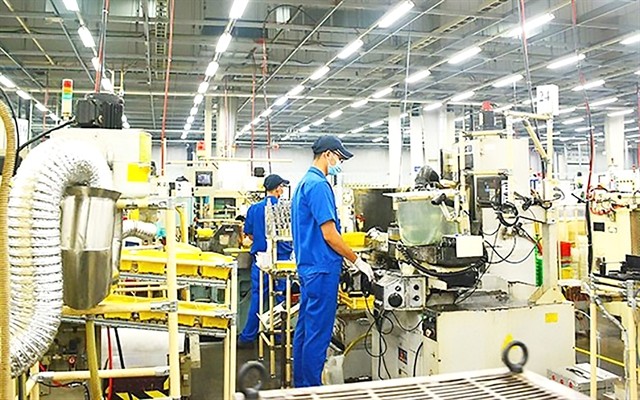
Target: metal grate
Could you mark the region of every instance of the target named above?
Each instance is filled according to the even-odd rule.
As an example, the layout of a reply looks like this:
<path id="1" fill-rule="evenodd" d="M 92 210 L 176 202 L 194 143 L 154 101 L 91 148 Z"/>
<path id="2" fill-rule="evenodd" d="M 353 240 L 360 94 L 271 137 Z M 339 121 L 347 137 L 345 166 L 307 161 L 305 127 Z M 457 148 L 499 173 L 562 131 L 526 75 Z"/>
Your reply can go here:
<path id="1" fill-rule="evenodd" d="M 485 371 L 485 375 L 473 374 L 455 374 L 418 378 L 404 379 L 302 389 L 279 390 L 260 392 L 260 398 L 266 400 L 336 400 L 367 399 L 390 400 L 489 400 L 493 399 L 506 400 L 575 400 L 589 399 L 577 392 L 532 373 L 514 374 L 501 370 Z"/>

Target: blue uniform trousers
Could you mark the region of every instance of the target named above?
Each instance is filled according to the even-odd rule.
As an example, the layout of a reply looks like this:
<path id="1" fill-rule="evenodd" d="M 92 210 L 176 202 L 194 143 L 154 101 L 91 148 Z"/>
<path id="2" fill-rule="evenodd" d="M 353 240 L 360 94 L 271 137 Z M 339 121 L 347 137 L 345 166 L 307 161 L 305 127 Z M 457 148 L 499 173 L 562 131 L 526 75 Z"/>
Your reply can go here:
<path id="1" fill-rule="evenodd" d="M 304 387 L 321 386 L 321 377 L 326 357 L 326 353 L 331 340 L 337 307 L 337 298 L 340 272 L 319 272 L 307 274 L 299 274 L 301 295 L 299 315 L 293 343 L 293 357 L 294 387 Z M 341 271 L 337 267 L 335 271 Z"/>
<path id="2" fill-rule="evenodd" d="M 251 301 L 245 325 L 238 339 L 240 342 L 247 343 L 251 343 L 257 339 L 259 328 L 259 320 L 257 315 L 264 311 L 259 308 L 260 284 L 260 269 L 255 263 L 255 256 L 254 261 L 251 267 L 251 279 L 252 283 L 251 290 Z M 264 273 L 263 276 L 263 305 L 266 310 L 269 305 L 269 283 L 268 274 Z M 279 279 L 274 282 L 274 289 L 280 292 L 284 292 L 285 288 L 285 282 Z M 276 302 L 281 302 L 284 298 L 284 296 L 276 296 Z"/>

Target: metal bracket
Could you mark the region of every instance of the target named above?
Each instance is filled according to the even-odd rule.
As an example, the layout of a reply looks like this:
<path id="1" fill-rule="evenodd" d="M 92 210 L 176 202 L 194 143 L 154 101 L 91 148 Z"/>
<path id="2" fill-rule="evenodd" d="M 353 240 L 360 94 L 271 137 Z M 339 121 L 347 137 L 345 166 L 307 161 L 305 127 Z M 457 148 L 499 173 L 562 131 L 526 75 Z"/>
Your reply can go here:
<path id="1" fill-rule="evenodd" d="M 160 312 L 177 312 L 178 310 L 178 302 L 176 301 L 167 301 L 163 302 L 155 302 L 151 303 L 150 308 L 151 311 Z"/>

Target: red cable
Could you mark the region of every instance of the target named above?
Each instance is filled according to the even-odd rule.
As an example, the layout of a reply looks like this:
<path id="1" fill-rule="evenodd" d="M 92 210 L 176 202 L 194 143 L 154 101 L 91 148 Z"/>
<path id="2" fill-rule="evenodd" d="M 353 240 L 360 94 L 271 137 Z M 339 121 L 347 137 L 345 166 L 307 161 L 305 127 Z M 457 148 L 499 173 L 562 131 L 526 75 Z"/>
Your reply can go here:
<path id="1" fill-rule="evenodd" d="M 161 176 L 164 176 L 165 172 L 165 158 L 166 138 L 165 134 L 166 128 L 166 124 L 168 100 L 168 96 L 171 64 L 172 60 L 172 48 L 174 13 L 175 0 L 171 0 L 170 3 L 169 41 L 167 64 L 166 69 L 163 111 L 161 135 Z"/>
<path id="2" fill-rule="evenodd" d="M 109 369 L 112 370 L 113 368 L 113 355 L 110 329 L 107 326 L 106 333 L 107 331 L 108 353 L 108 361 Z M 108 389 L 107 400 L 111 400 L 112 399 L 113 387 L 113 378 L 109 378 Z"/>
<path id="3" fill-rule="evenodd" d="M 251 149 L 250 153 L 251 159 L 251 169 L 253 172 L 254 145 L 255 129 L 253 122 L 255 118 L 255 109 L 256 87 L 256 68 L 255 55 L 256 54 L 252 53 L 253 64 L 252 75 L 252 82 L 251 113 Z"/>

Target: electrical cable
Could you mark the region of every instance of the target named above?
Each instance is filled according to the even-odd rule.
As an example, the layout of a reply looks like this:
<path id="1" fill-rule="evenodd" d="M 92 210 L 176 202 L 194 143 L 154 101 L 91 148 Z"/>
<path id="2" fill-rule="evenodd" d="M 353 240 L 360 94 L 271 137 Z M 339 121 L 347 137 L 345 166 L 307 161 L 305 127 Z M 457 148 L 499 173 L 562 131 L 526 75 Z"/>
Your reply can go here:
<path id="1" fill-rule="evenodd" d="M 410 333 L 414 331 L 419 328 L 422 324 L 423 322 L 423 318 L 421 318 L 417 325 L 412 328 L 408 329 L 403 326 L 396 315 L 394 311 L 391 311 L 390 313 L 395 320 L 396 320 L 397 324 L 400 328 L 402 330 L 408 333 Z"/>
<path id="2" fill-rule="evenodd" d="M 419 357 L 419 355 L 423 347 L 424 343 L 423 341 L 422 341 L 416 351 L 413 368 L 413 377 L 416 377 L 417 372 L 417 368 Z"/>
<path id="3" fill-rule="evenodd" d="M 113 370 L 113 353 L 111 335 L 110 329 L 108 326 L 106 329 L 107 336 L 108 350 L 108 354 L 109 370 Z M 112 399 L 113 387 L 113 378 L 109 378 L 108 381 L 108 392 L 107 399 L 105 400 L 110 400 Z"/>
<path id="4" fill-rule="evenodd" d="M 123 354 L 119 332 L 117 327 L 114 327 L 115 338 L 119 357 L 120 365 L 121 369 L 125 369 L 124 355 Z"/>
<path id="5" fill-rule="evenodd" d="M 76 119 L 71 119 L 61 124 L 51 128 L 35 136 L 19 146 L 17 149 L 17 154 L 31 144 L 47 136 L 57 130 L 61 129 L 70 125 L 74 123 Z"/>

